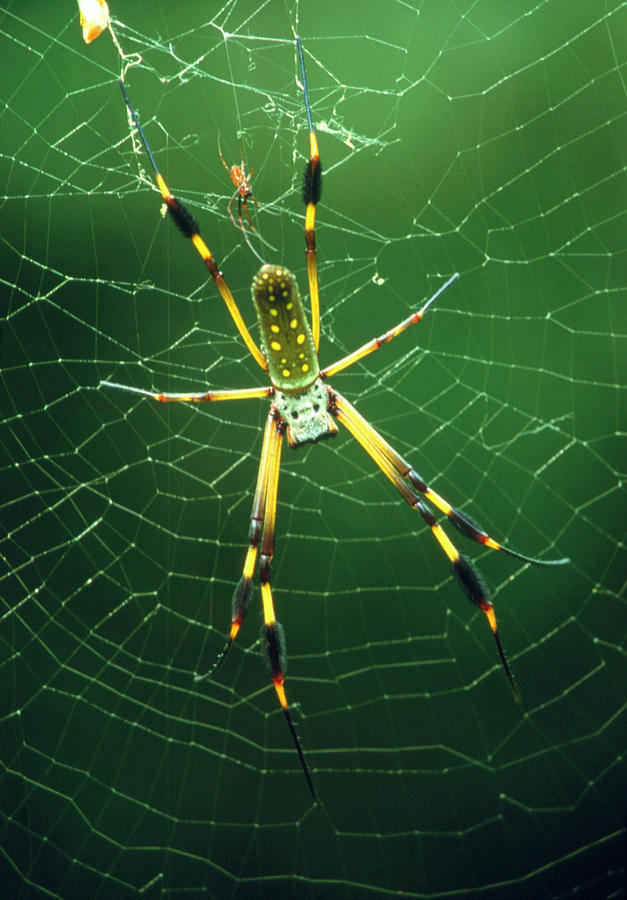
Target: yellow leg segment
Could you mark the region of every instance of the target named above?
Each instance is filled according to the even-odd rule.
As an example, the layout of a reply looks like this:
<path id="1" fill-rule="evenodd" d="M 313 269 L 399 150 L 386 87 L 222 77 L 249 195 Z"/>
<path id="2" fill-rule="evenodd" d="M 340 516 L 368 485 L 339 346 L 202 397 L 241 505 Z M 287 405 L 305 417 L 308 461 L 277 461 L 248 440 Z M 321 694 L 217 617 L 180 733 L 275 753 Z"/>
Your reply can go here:
<path id="1" fill-rule="evenodd" d="M 315 350 L 318 351 L 320 336 L 320 313 L 319 286 L 317 270 L 315 232 L 315 222 L 316 206 L 320 199 L 322 182 L 322 170 L 317 139 L 313 125 L 309 100 L 306 73 L 302 45 L 299 37 L 295 35 L 299 59 L 307 118 L 309 133 L 309 161 L 305 169 L 303 187 L 303 199 L 306 207 L 305 222 L 305 233 L 307 269 L 310 295 L 312 322 L 312 334 Z"/>

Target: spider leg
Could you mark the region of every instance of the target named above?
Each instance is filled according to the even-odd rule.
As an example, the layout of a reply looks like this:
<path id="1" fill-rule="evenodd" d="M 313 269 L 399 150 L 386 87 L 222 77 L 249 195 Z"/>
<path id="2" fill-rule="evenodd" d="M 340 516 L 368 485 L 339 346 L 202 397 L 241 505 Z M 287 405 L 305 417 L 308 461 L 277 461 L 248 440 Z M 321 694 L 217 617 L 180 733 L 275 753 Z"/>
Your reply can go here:
<path id="1" fill-rule="evenodd" d="M 397 472 L 406 479 L 435 506 L 448 517 L 452 525 L 466 537 L 486 546 L 531 564 L 549 566 L 567 564 L 570 558 L 550 560 L 539 559 L 525 555 L 498 542 L 488 535 L 479 523 L 466 513 L 452 506 L 426 483 L 410 465 L 367 421 L 362 415 L 343 398 L 340 398 L 343 405 L 350 408 L 354 421 L 358 424 L 361 431 L 367 438 L 389 461 Z"/>
<path id="2" fill-rule="evenodd" d="M 300 37 L 295 35 L 299 59 L 309 132 L 310 152 L 310 158 L 304 172 L 303 189 L 302 196 L 306 208 L 305 227 L 306 256 L 312 319 L 312 334 L 316 352 L 318 351 L 320 335 L 320 311 L 315 234 L 315 222 L 316 206 L 320 199 L 322 186 L 322 171 L 317 140 L 313 125 L 309 101 L 308 90 L 303 52 Z"/>
<path id="3" fill-rule="evenodd" d="M 248 247 L 261 264 L 265 264 L 265 260 L 257 250 L 250 240 L 248 233 L 243 221 L 241 212 L 242 198 L 238 191 L 238 221 L 237 223 L 231 214 L 231 216 L 234 226 L 240 230 Z M 277 249 L 271 246 L 252 225 L 249 220 L 251 231 L 258 237 L 261 242 L 265 244 L 273 250 Z M 247 219 L 249 215 L 246 213 Z"/>
<path id="4" fill-rule="evenodd" d="M 253 576 L 263 529 L 265 514 L 269 470 L 272 460 L 272 438 L 275 426 L 272 410 L 267 417 L 262 443 L 262 447 L 249 529 L 249 545 L 243 569 L 243 573 L 234 591 L 232 603 L 232 621 L 230 633 L 222 650 L 208 672 L 203 675 L 195 675 L 197 681 L 212 677 L 224 661 L 246 617 L 252 596 L 253 584 Z"/>
<path id="5" fill-rule="evenodd" d="M 253 587 L 253 576 L 258 554 L 264 621 L 262 628 L 263 644 L 274 687 L 285 716 L 292 740 L 313 799 L 318 802 L 313 783 L 289 709 L 285 688 L 286 661 L 284 632 L 281 624 L 276 620 L 271 588 L 271 561 L 273 557 L 279 472 L 283 437 L 285 426 L 275 410 L 271 408 L 265 427 L 256 487 L 253 502 L 249 535 L 249 545 L 242 574 L 233 596 L 231 629 L 224 647 L 209 672 L 202 676 L 196 675 L 195 680 L 199 681 L 212 676 L 224 661 L 244 621 L 251 602 Z"/>
<path id="6" fill-rule="evenodd" d="M 394 485 L 409 505 L 420 513 L 449 560 L 452 573 L 471 602 L 483 612 L 487 619 L 495 641 L 500 660 L 517 699 L 519 692 L 501 643 L 494 611 L 489 592 L 479 572 L 469 558 L 461 554 L 438 523 L 430 509 L 413 490 L 414 486 L 437 506 L 464 535 L 494 549 L 499 549 L 527 562 L 551 565 L 565 563 L 567 559 L 551 561 L 537 560 L 512 551 L 495 542 L 467 516 L 454 509 L 424 483 L 414 471 L 377 431 L 369 424 L 345 398 L 329 389 L 331 412 L 342 422 Z"/>
<path id="7" fill-rule="evenodd" d="M 218 133 L 218 148 L 219 156 L 226 171 L 230 178 L 231 177 L 230 173 L 230 169 L 225 160 L 221 150 L 221 143 L 220 136 Z"/>
<path id="8" fill-rule="evenodd" d="M 245 215 L 251 230 L 260 241 L 276 253 L 276 248 L 268 242 L 254 226 L 251 221 L 247 210 L 246 199 L 237 191 L 233 196 L 229 205 L 228 209 L 231 220 L 234 226 L 240 230 L 249 248 L 261 263 L 265 263 L 264 259 L 250 241 L 242 216 L 242 204 L 243 206 Z M 238 199 L 238 221 L 236 222 L 232 212 L 232 206 L 236 196 Z M 254 199 L 251 193 L 247 196 L 249 196 Z M 255 201 L 256 205 L 260 208 L 258 203 Z"/>
<path id="9" fill-rule="evenodd" d="M 154 172 L 156 181 L 168 211 L 183 236 L 190 239 L 206 266 L 234 321 L 250 353 L 262 369 L 267 369 L 264 357 L 254 341 L 243 319 L 238 307 L 222 273 L 219 269 L 211 252 L 199 233 L 199 226 L 191 212 L 172 194 L 159 170 L 136 113 L 127 94 L 124 84 L 120 78 L 119 83 L 125 101 Z"/>
<path id="10" fill-rule="evenodd" d="M 253 167 L 245 178 L 246 190 L 241 192 L 242 204 L 247 221 L 253 233 L 256 230 L 251 221 L 247 207 L 247 200 L 251 199 L 258 209 L 262 208 L 255 198 L 250 183 L 256 169 Z M 245 165 L 242 161 L 242 167 Z"/>
<path id="11" fill-rule="evenodd" d="M 276 693 L 280 703 L 304 774 L 313 800 L 317 804 L 318 800 L 300 742 L 289 709 L 285 689 L 286 652 L 283 628 L 276 619 L 271 588 L 271 563 L 274 551 L 274 543 L 277 497 L 282 440 L 286 425 L 277 417 L 274 428 L 275 442 L 275 450 L 269 467 L 264 527 L 259 565 L 264 621 L 262 632 L 265 651 Z"/>
<path id="12" fill-rule="evenodd" d="M 361 347 L 321 371 L 322 378 L 330 377 L 343 370 L 388 343 L 411 326 L 420 322 L 429 307 L 459 276 L 456 272 L 445 284 L 441 286 L 421 308 L 380 336 L 369 341 Z"/>
<path id="13" fill-rule="evenodd" d="M 118 383 L 102 380 L 98 386 L 117 389 L 151 398 L 160 402 L 211 402 L 229 400 L 250 399 L 267 397 L 274 394 L 274 388 L 270 386 L 256 388 L 212 391 L 188 393 L 173 393 L 153 392 L 146 389 L 128 386 Z"/>
<path id="14" fill-rule="evenodd" d="M 251 231 L 256 232 L 255 228 L 251 221 L 247 205 L 247 197 L 254 199 L 252 193 L 249 192 L 247 195 L 240 195 L 240 223 L 243 230 L 243 224 L 241 216 L 241 212 L 242 208 Z M 255 204 L 258 206 L 260 204 Z"/>
<path id="15" fill-rule="evenodd" d="M 235 191 L 232 196 L 227 209 L 228 213 L 233 225 L 237 228 L 238 224 L 236 221 L 232 210 L 235 199 L 240 197 L 239 192 Z M 240 223 L 239 227 L 243 230 L 241 219 L 241 214 L 239 218 Z"/>

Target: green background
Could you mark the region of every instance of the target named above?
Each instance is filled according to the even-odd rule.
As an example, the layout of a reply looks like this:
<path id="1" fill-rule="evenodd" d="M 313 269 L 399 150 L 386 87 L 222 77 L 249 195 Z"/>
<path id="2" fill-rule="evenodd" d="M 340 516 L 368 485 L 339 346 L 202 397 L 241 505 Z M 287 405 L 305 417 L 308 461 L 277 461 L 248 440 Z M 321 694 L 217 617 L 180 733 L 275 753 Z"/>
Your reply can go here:
<path id="1" fill-rule="evenodd" d="M 456 270 L 461 276 L 417 327 L 333 381 L 436 489 L 522 553 L 572 561 L 556 569 L 534 568 L 451 535 L 477 563 L 492 588 L 502 636 L 524 700 L 514 703 L 484 617 L 466 601 L 429 531 L 344 431 L 332 442 L 283 454 L 273 581 L 278 616 L 286 629 L 289 698 L 322 806 L 313 806 L 260 653 L 258 593 L 238 643 L 214 680 L 196 684 L 193 673 L 207 671 L 228 632 L 231 596 L 243 563 L 266 401 L 170 407 L 97 386 L 102 378 L 163 391 L 264 384 L 194 251 L 161 216 L 145 155 L 135 155 L 117 79 L 121 62 L 108 34 L 84 46 L 75 3 L 19 1 L 0 10 L 2 293 L 0 628 L 0 882 L 6 897 L 425 897 L 618 897 L 623 883 L 625 702 L 624 500 L 619 439 L 624 423 L 624 292 L 625 5 L 618 2 L 343 2 L 118 3 L 112 10 L 122 50 L 143 57 L 125 80 L 169 187 L 192 207 L 254 333 L 249 284 L 259 262 L 227 217 L 231 186 L 218 156 L 218 133 L 226 160 L 255 168 L 256 221 L 271 248 L 252 237 L 258 254 L 293 268 L 305 293 L 301 181 L 308 145 L 292 28 L 302 35 L 325 178 L 317 232 L 323 307 L 321 365 L 330 363 L 410 314 Z"/>

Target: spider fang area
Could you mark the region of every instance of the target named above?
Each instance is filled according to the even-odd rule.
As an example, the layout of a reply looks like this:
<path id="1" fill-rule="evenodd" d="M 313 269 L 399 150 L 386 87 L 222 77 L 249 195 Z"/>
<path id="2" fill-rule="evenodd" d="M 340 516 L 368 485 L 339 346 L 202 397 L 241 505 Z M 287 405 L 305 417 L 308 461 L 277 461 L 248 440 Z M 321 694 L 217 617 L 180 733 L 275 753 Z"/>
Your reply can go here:
<path id="1" fill-rule="evenodd" d="M 287 425 L 287 440 L 292 449 L 306 443 L 313 443 L 336 435 L 338 428 L 328 412 L 329 399 L 327 390 L 318 378 L 313 384 L 298 394 L 287 394 L 277 390 L 274 406 L 281 417 Z"/>

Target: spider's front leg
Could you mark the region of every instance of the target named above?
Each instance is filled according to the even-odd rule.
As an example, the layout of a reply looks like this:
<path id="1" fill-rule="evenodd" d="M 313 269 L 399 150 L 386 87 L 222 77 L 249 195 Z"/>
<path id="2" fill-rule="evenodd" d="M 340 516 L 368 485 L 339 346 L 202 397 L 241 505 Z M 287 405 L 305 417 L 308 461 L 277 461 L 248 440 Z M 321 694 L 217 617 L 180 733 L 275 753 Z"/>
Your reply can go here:
<path id="1" fill-rule="evenodd" d="M 249 545 L 242 574 L 234 592 L 232 604 L 232 622 L 230 632 L 224 647 L 207 673 L 195 676 L 195 680 L 199 681 L 211 677 L 223 663 L 243 623 L 249 608 L 253 589 L 253 577 L 265 518 L 268 482 L 274 449 L 277 439 L 275 417 L 272 408 L 266 420 L 257 480 L 252 509 L 249 532 Z"/>
<path id="2" fill-rule="evenodd" d="M 209 248 L 200 235 L 198 223 L 187 207 L 172 194 L 157 166 L 156 161 L 146 138 L 136 112 L 131 102 L 122 79 L 119 84 L 124 100 L 154 172 L 156 182 L 170 216 L 183 236 L 190 241 L 203 261 L 228 309 L 238 330 L 251 354 L 261 368 L 266 371 L 265 359 L 253 339 L 244 321 L 230 289 Z"/>

